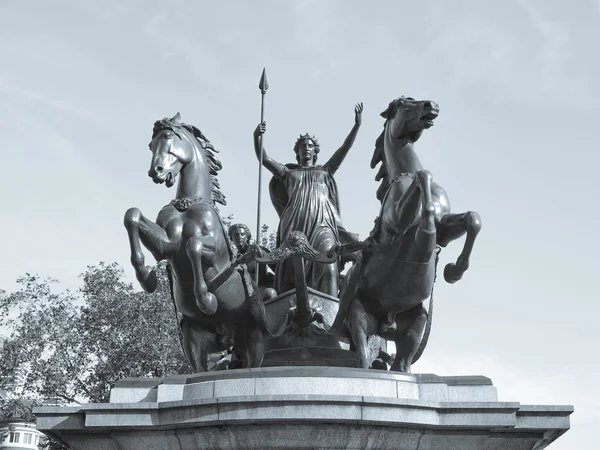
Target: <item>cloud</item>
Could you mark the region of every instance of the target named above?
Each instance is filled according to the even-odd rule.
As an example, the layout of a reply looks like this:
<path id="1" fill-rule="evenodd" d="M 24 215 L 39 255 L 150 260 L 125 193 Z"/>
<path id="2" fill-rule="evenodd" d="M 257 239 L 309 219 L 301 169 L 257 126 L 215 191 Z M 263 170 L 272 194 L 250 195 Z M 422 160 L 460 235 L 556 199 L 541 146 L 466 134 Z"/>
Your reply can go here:
<path id="1" fill-rule="evenodd" d="M 47 107 L 57 112 L 66 113 L 80 120 L 81 119 L 90 123 L 98 123 L 100 120 L 100 115 L 91 108 L 86 108 L 76 102 L 70 101 L 65 98 L 58 98 L 53 96 L 47 91 L 44 92 L 21 86 L 18 81 L 14 80 L 7 81 L 0 79 L 0 91 L 7 97 L 14 98 L 16 103 L 21 104 L 34 104 L 31 109 L 36 110 L 41 106 Z"/>
<path id="2" fill-rule="evenodd" d="M 539 59 L 541 76 L 543 82 L 542 87 L 547 90 L 555 88 L 558 84 L 562 84 L 561 72 L 563 72 L 564 61 L 564 57 L 568 51 L 568 45 L 570 41 L 570 34 L 568 28 L 563 24 L 555 20 L 550 20 L 542 7 L 529 0 L 520 0 L 519 4 L 527 13 L 531 23 L 542 39 L 541 50 Z"/>
<path id="3" fill-rule="evenodd" d="M 487 14 L 481 13 L 473 9 L 460 9 L 441 3 L 433 3 L 429 4 L 424 28 L 425 34 L 429 39 L 424 52 L 432 59 L 439 61 L 438 65 L 452 68 L 450 74 L 455 84 L 469 85 L 475 81 L 495 77 L 502 77 L 507 65 L 511 65 L 513 56 L 516 50 L 517 42 L 513 33 L 508 32 L 504 23 Z"/>

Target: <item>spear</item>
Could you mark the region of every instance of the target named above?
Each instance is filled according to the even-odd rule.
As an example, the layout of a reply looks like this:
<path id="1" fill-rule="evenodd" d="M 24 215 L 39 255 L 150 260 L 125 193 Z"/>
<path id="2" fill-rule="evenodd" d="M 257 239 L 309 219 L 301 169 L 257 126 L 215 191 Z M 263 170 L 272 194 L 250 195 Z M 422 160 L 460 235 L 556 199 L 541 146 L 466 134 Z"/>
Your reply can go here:
<path id="1" fill-rule="evenodd" d="M 260 245 L 261 219 L 261 190 L 263 158 L 263 141 L 264 135 L 261 135 L 259 139 L 260 153 L 258 175 L 258 194 L 257 217 L 257 244 Z M 265 97 L 268 87 L 268 83 L 266 73 L 266 68 L 263 68 L 262 74 L 259 83 L 259 88 L 261 92 L 261 118 L 260 123 L 264 122 Z M 259 278 L 259 266 L 257 262 L 255 277 L 256 283 L 258 286 Z"/>

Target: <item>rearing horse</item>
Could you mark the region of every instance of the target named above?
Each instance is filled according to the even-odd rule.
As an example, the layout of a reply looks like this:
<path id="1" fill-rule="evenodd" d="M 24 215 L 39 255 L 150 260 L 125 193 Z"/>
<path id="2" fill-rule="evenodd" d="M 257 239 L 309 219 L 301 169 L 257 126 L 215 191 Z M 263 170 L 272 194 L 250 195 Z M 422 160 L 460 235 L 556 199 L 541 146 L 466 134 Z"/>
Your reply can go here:
<path id="1" fill-rule="evenodd" d="M 451 214 L 449 200 L 443 188 L 433 182 L 431 173 L 424 169 L 414 149 L 414 144 L 425 130 L 431 127 L 439 112 L 438 104 L 402 97 L 393 101 L 381 115 L 386 119 L 384 130 L 376 142 L 376 147 L 371 163 L 372 168 L 382 163 L 375 180 L 382 182 L 376 194 L 382 205 L 380 215 L 363 252 L 362 259 L 347 273 L 340 297 L 340 308 L 332 329 L 338 329 L 345 320 L 357 351 L 359 367 L 368 368 L 367 337 L 377 334 L 396 343 L 396 357 L 390 369 L 409 373 L 412 365 L 419 357 L 427 340 L 431 316 L 422 304 L 432 294 L 435 277 L 438 246 L 442 247 L 466 233 L 467 237 L 463 250 L 455 263 L 446 265 L 444 276 L 447 282 L 453 283 L 461 279 L 469 264 L 469 259 L 475 239 L 482 225 L 477 212 Z"/>
<path id="2" fill-rule="evenodd" d="M 149 250 L 157 261 L 167 260 L 171 268 L 172 294 L 180 322 L 183 350 L 194 372 L 206 371 L 208 354 L 222 350 L 235 343 L 235 348 L 245 354 L 247 367 L 259 367 L 263 357 L 263 335 L 267 333 L 265 311 L 259 291 L 244 266 L 236 266 L 229 239 L 214 202 L 225 204 L 216 176 L 222 165 L 215 155 L 216 150 L 198 128 L 181 122 L 178 114 L 171 119 L 166 118 L 155 123 L 149 148 L 153 154 L 148 174 L 155 183 L 165 183 L 170 189 L 180 175 L 176 198 L 159 212 L 156 223 L 149 220 L 135 207 L 125 213 L 124 223 L 129 236 L 131 259 L 137 278 L 144 290 L 152 292 L 156 289 L 157 279 L 153 267 L 146 266 L 140 242 Z"/>

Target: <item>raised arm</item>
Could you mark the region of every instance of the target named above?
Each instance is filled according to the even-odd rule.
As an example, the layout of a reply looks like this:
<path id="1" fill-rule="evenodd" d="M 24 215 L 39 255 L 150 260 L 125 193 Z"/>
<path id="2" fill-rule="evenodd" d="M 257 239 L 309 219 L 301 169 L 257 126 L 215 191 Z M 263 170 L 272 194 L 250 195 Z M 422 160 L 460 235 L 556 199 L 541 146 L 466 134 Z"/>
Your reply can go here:
<path id="1" fill-rule="evenodd" d="M 333 174 L 336 172 L 340 166 L 354 142 L 361 124 L 362 116 L 363 104 L 361 102 L 355 106 L 355 123 L 349 134 L 342 145 L 325 164 Z"/>
<path id="2" fill-rule="evenodd" d="M 254 132 L 254 146 L 257 158 L 258 158 L 260 162 L 260 152 L 262 148 L 263 156 L 262 163 L 264 167 L 268 169 L 274 176 L 279 176 L 285 171 L 285 166 L 269 157 L 266 152 L 262 145 L 262 141 L 261 137 L 266 131 L 266 122 L 262 122 L 262 123 L 258 125 Z"/>

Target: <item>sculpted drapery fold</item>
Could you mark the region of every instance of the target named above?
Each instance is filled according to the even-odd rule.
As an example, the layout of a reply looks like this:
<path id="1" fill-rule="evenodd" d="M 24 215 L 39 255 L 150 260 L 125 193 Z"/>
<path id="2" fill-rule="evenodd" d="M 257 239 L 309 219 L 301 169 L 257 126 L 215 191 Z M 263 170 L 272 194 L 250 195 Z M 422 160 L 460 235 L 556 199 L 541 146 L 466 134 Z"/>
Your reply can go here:
<path id="1" fill-rule="evenodd" d="M 331 248 L 334 244 L 347 243 L 357 239 L 357 236 L 347 232 L 342 225 L 340 217 L 340 207 L 337 186 L 332 172 L 327 165 L 304 167 L 297 164 L 287 164 L 278 176 L 274 176 L 270 183 L 271 200 L 280 218 L 277 239 L 277 245 L 281 244 L 283 238 L 292 231 L 300 231 L 304 233 L 313 247 L 319 249 Z M 278 265 L 276 273 L 276 288 L 280 293 L 293 288 L 293 270 L 291 262 L 284 261 Z M 318 288 L 319 275 L 311 263 L 306 264 L 307 282 L 310 287 Z"/>

